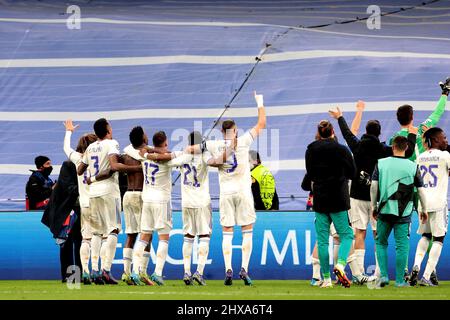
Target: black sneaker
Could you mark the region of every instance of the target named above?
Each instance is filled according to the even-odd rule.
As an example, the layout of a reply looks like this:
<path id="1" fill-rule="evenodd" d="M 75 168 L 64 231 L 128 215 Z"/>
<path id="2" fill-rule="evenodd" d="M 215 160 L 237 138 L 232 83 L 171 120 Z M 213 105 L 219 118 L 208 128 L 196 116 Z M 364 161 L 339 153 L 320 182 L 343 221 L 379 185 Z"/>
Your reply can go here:
<path id="1" fill-rule="evenodd" d="M 252 281 L 248 275 L 248 274 L 244 268 L 241 268 L 241 270 L 239 274 L 240 277 L 244 282 L 246 286 L 250 286 L 252 285 Z"/>
<path id="2" fill-rule="evenodd" d="M 102 278 L 105 284 L 108 284 L 117 285 L 118 283 L 119 282 L 115 279 L 113 277 L 110 271 L 103 270 L 102 273 Z"/>
<path id="3" fill-rule="evenodd" d="M 97 285 L 104 285 L 105 283 L 103 279 L 102 275 L 100 271 L 93 271 L 92 274 L 92 282 Z"/>
<path id="4" fill-rule="evenodd" d="M 226 277 L 225 278 L 224 283 L 226 286 L 230 286 L 232 285 L 233 271 L 230 269 L 228 269 L 226 273 Z"/>
<path id="5" fill-rule="evenodd" d="M 415 286 L 417 284 L 418 280 L 419 269 L 418 266 L 414 266 L 411 273 L 409 280 L 410 287 L 411 286 Z"/>
<path id="6" fill-rule="evenodd" d="M 404 280 L 405 282 L 409 282 L 410 280 L 410 276 L 408 270 L 409 269 L 405 269 L 404 274 Z"/>
<path id="7" fill-rule="evenodd" d="M 434 286 L 438 286 L 439 284 L 437 276 L 436 271 L 433 271 L 430 276 L 430 281 Z"/>

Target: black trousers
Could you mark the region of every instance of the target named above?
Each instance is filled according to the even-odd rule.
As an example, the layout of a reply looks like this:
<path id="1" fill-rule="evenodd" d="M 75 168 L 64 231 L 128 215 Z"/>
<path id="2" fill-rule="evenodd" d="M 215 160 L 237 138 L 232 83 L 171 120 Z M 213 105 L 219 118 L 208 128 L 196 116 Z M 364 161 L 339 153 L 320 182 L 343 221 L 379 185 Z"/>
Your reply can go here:
<path id="1" fill-rule="evenodd" d="M 78 267 L 81 273 L 82 268 L 80 256 L 80 249 L 82 241 L 81 230 L 80 214 L 80 210 L 73 210 L 77 213 L 78 217 L 70 233 L 68 238 L 64 244 L 60 248 L 60 257 L 61 273 L 61 277 L 63 281 L 75 271 L 69 270 L 68 274 L 68 268 L 74 265 Z"/>

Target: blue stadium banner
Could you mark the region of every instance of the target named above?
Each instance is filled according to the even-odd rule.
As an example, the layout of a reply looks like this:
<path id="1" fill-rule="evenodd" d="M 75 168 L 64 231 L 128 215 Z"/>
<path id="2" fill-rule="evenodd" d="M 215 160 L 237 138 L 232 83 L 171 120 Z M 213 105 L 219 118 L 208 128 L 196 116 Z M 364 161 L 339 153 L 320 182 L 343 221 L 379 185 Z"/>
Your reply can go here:
<path id="1" fill-rule="evenodd" d="M 249 272 L 254 279 L 310 279 L 312 274 L 311 256 L 315 241 L 314 216 L 313 212 L 258 212 L 258 217 L 255 225 L 253 239 L 253 251 L 250 263 Z M 40 222 L 42 212 L 22 212 L 8 213 L 2 212 L 0 216 L 0 279 L 59 279 L 60 275 L 59 254 L 59 247 L 52 237 L 48 229 Z M 171 234 L 169 245 L 169 255 L 164 271 L 165 279 L 181 279 L 183 275 L 182 246 L 183 240 L 181 212 L 174 212 L 174 229 Z M 213 231 L 209 257 L 205 271 L 205 278 L 210 279 L 222 279 L 224 275 L 224 265 L 221 247 L 222 235 L 218 212 L 213 213 Z M 240 268 L 241 258 L 241 235 L 240 228 L 236 228 L 233 240 L 233 269 L 237 273 Z M 121 233 L 112 270 L 114 275 L 119 278 L 123 271 L 122 248 L 126 238 L 125 234 Z M 450 254 L 448 250 L 443 250 L 438 268 L 439 279 L 450 279 Z M 366 246 L 366 270 L 369 275 L 374 269 L 373 238 L 369 231 Z M 414 259 L 415 248 L 419 238 L 416 232 L 418 224 L 417 216 L 415 216 L 411 228 L 411 247 L 409 261 L 411 266 Z M 394 278 L 395 257 L 393 237 L 391 235 L 389 253 L 389 265 L 391 277 Z M 149 265 L 149 273 L 153 272 L 157 245 L 157 240 L 153 238 L 153 246 L 151 252 L 151 261 Z M 192 270 L 196 268 L 197 258 L 194 253 Z M 332 260 L 332 251 L 330 246 L 330 260 Z M 197 240 L 193 248 L 196 253 Z"/>

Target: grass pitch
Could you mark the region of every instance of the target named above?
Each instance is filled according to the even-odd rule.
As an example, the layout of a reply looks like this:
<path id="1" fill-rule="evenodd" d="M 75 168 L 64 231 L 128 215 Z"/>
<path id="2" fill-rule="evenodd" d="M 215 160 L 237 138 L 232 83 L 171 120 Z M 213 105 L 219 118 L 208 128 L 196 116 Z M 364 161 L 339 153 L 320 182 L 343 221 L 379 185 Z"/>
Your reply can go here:
<path id="1" fill-rule="evenodd" d="M 317 300 L 326 299 L 357 300 L 388 300 L 392 299 L 407 300 L 450 300 L 450 281 L 441 281 L 439 287 L 425 287 L 395 288 L 392 281 L 390 286 L 380 289 L 370 289 L 365 286 L 353 286 L 348 289 L 336 286 L 327 290 L 309 286 L 309 281 L 287 280 L 256 280 L 252 287 L 245 287 L 242 281 L 235 280 L 232 287 L 223 286 L 223 281 L 208 280 L 207 286 L 201 287 L 197 285 L 188 287 L 181 281 L 166 281 L 166 285 L 158 287 L 140 286 L 128 286 L 123 283 L 116 286 L 107 285 L 101 286 L 92 285 L 86 286 L 81 284 L 79 289 L 69 289 L 66 284 L 56 281 L 42 281 L 38 280 L 22 281 L 9 281 L 1 280 L 0 285 L 0 300 L 138 300 L 264 300 Z"/>

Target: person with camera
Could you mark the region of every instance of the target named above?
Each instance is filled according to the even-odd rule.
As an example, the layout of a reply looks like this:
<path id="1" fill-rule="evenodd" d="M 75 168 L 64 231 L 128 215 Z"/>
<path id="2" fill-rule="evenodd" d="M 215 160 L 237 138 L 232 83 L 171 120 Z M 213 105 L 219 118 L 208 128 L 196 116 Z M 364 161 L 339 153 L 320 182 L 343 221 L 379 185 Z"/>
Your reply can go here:
<path id="1" fill-rule="evenodd" d="M 356 107 L 357 111 L 352 125 L 352 129 L 349 128 L 341 110 L 338 108 L 329 111 L 330 116 L 337 120 L 343 136 L 353 154 L 357 169 L 357 174 L 351 182 L 349 219 L 355 232 L 355 240 L 353 256 L 349 256 L 349 261 L 356 259 L 361 270 L 364 274 L 365 241 L 366 237 L 366 232 L 369 222 L 375 238 L 376 234 L 376 223 L 372 217 L 370 198 L 371 177 L 376 164 L 379 159 L 388 157 L 393 155 L 392 148 L 379 140 L 381 132 L 381 126 L 378 120 L 369 120 L 366 125 L 366 133 L 359 138 L 356 135 L 359 128 L 365 104 L 363 101 L 358 101 Z M 417 128 L 410 125 L 407 144 L 406 157 L 410 157 L 414 151 L 416 140 Z M 376 266 L 376 274 L 379 275 L 378 260 Z"/>

